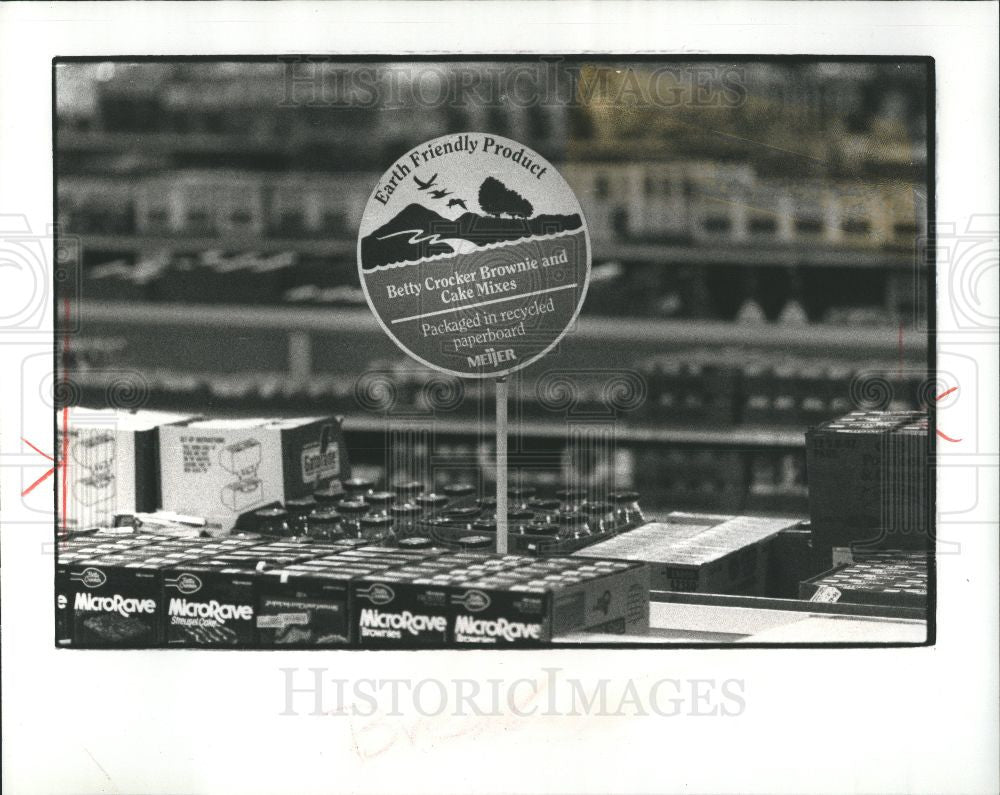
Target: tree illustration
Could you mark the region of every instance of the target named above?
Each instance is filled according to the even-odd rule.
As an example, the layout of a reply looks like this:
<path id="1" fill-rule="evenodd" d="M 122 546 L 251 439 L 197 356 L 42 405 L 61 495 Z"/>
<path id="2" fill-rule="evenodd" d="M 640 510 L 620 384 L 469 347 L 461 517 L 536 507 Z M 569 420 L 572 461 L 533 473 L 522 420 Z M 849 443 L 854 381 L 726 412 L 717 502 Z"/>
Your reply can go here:
<path id="1" fill-rule="evenodd" d="M 533 212 L 533 208 L 530 202 L 515 191 L 506 187 L 502 182 L 492 177 L 487 177 L 481 185 L 478 196 L 478 202 L 483 210 L 493 216 L 500 217 L 506 214 L 512 217 L 528 218 Z"/>

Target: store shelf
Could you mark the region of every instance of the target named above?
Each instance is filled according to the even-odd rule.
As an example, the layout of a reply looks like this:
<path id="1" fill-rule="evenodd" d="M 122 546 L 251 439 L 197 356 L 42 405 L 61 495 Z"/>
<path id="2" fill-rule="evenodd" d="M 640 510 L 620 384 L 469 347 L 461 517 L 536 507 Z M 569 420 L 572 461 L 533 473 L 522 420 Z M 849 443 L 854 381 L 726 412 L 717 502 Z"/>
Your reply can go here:
<path id="1" fill-rule="evenodd" d="M 630 262 L 649 262 L 675 266 L 683 265 L 767 267 L 829 267 L 883 269 L 902 269 L 914 267 L 915 252 L 885 249 L 836 247 L 820 244 L 808 246 L 789 245 L 781 246 L 747 243 L 736 245 L 689 246 L 594 240 L 594 258 Z"/>
<path id="2" fill-rule="evenodd" d="M 209 237 L 186 236 L 110 235 L 82 234 L 80 238 L 84 249 L 98 250 L 116 254 L 147 253 L 165 250 L 180 253 L 197 253 L 210 250 L 269 253 L 293 251 L 304 255 L 321 256 L 347 256 L 353 258 L 357 253 L 357 241 L 298 238 L 249 237 L 245 235 L 216 235 Z"/>
<path id="3" fill-rule="evenodd" d="M 668 426 L 643 427 L 616 421 L 614 425 L 614 439 L 619 442 L 650 443 L 700 444 L 714 446 L 785 448 L 804 448 L 804 436 L 801 430 L 755 426 L 736 426 L 712 429 Z M 460 435 L 479 434 L 490 437 L 495 431 L 495 424 L 469 419 L 445 419 L 436 417 L 428 420 L 421 420 L 419 424 L 431 426 L 436 434 Z M 572 434 L 574 426 L 573 422 L 511 421 L 509 432 L 513 435 L 534 438 L 559 438 Z M 407 421 L 394 416 L 380 417 L 362 414 L 349 414 L 344 417 L 345 432 L 378 432 L 405 427 Z M 581 423 L 581 427 L 594 427 L 586 424 Z"/>
<path id="4" fill-rule="evenodd" d="M 926 347 L 926 335 L 912 329 L 904 330 L 901 339 L 898 328 L 818 325 L 791 328 L 776 324 L 742 324 L 732 322 L 581 317 L 566 339 L 567 343 L 623 344 L 661 347 L 731 345 L 786 351 L 814 350 L 827 356 L 837 353 L 896 356 L 901 342 L 904 354 L 924 358 Z M 136 326 L 175 326 L 220 329 L 242 333 L 249 329 L 315 332 L 341 332 L 385 337 L 368 308 L 302 308 L 247 305 L 179 304 L 83 300 L 79 306 L 81 323 L 95 322 Z"/>
<path id="5" fill-rule="evenodd" d="M 281 136 L 275 135 L 146 131 L 136 132 L 56 130 L 56 145 L 59 152 L 104 153 L 131 153 L 147 155 L 186 153 L 212 153 L 225 154 L 240 153 L 273 154 L 294 153 L 304 145 L 320 142 L 329 146 L 348 139 L 349 130 L 333 128 L 316 133 Z"/>
<path id="6" fill-rule="evenodd" d="M 627 262 L 653 262 L 668 266 L 688 265 L 766 267 L 829 267 L 883 269 L 902 269 L 914 267 L 915 255 L 912 251 L 814 246 L 732 245 L 693 246 L 594 240 L 593 251 L 594 259 Z M 317 256 L 356 256 L 357 241 L 331 239 L 230 236 L 193 237 L 188 236 L 113 235 L 81 234 L 80 238 L 85 248 L 123 254 L 168 250 L 180 253 L 194 253 L 208 250 L 255 251 L 264 253 L 290 251 Z"/>

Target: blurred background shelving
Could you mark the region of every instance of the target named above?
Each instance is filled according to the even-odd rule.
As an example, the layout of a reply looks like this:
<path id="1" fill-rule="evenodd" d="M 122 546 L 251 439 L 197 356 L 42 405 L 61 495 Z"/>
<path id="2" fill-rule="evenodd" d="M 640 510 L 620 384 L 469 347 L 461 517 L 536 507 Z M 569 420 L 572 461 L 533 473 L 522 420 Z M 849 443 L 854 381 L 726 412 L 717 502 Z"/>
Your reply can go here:
<path id="1" fill-rule="evenodd" d="M 521 476 L 544 483 L 572 477 L 639 487 L 654 506 L 727 510 L 804 510 L 803 430 L 854 406 L 917 406 L 927 399 L 926 337 L 912 326 L 926 294 L 922 241 L 926 230 L 926 74 L 918 64 L 557 62 L 344 64 L 294 61 L 265 63 L 70 63 L 57 66 L 57 219 L 63 239 L 77 240 L 80 331 L 70 342 L 71 401 L 142 403 L 217 413 L 343 413 L 355 461 L 374 472 L 429 466 L 488 478 L 492 399 L 481 384 L 444 378 L 405 360 L 371 319 L 357 282 L 355 230 L 370 192 L 384 166 L 416 144 L 444 133 L 472 130 L 514 137 L 552 160 L 580 196 L 595 249 L 592 285 L 577 327 L 552 356 L 513 378 L 513 430 L 524 441 L 511 460 Z M 626 87 L 655 90 L 658 102 L 629 102 Z M 467 96 L 449 94 L 461 85 L 476 87 Z"/>

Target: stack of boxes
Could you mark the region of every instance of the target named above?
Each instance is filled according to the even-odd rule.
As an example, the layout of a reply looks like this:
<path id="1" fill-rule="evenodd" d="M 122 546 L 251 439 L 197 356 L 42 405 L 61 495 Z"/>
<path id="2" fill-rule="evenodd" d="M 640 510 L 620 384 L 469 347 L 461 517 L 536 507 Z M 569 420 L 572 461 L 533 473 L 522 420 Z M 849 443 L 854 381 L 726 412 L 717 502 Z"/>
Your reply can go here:
<path id="1" fill-rule="evenodd" d="M 769 545 L 777 534 L 798 524 L 797 519 L 715 515 L 673 512 L 662 522 L 647 523 L 630 532 L 594 545 L 574 554 L 581 556 L 600 556 L 649 562 L 650 566 L 651 588 L 656 590 L 763 596 L 767 582 Z"/>
<path id="2" fill-rule="evenodd" d="M 854 411 L 839 419 L 821 424 L 806 433 L 810 509 L 814 545 L 821 550 L 840 548 L 927 551 L 931 544 L 931 470 L 928 459 L 932 442 L 925 413 L 906 411 L 890 412 Z"/>
<path id="3" fill-rule="evenodd" d="M 112 524 L 115 514 L 154 511 L 161 503 L 159 460 L 164 431 L 167 427 L 197 419 L 189 415 L 146 410 L 133 412 L 114 409 L 71 408 L 65 430 L 60 423 L 57 435 L 57 449 L 61 458 L 65 450 L 66 465 L 65 496 L 66 515 L 62 517 L 62 526 L 69 531 L 95 526 Z"/>
<path id="4" fill-rule="evenodd" d="M 619 561 L 449 553 L 444 549 L 402 550 L 346 541 L 329 544 L 258 541 L 237 536 L 224 539 L 166 539 L 154 536 L 105 537 L 100 534 L 61 543 L 56 572 L 57 644 L 83 648 L 221 647 L 271 648 L 276 646 L 414 648 L 462 644 L 517 645 L 545 643 L 562 633 L 586 629 L 622 633 L 644 633 L 649 627 L 649 571 L 645 564 Z"/>
<path id="5" fill-rule="evenodd" d="M 162 504 L 165 509 L 207 518 L 222 533 L 230 532 L 242 515 L 265 506 L 307 496 L 349 476 L 349 468 L 340 420 L 334 416 L 291 419 L 233 419 L 197 420 L 161 428 L 160 470 L 162 483 Z"/>
<path id="6" fill-rule="evenodd" d="M 855 411 L 810 430 L 806 435 L 812 536 L 812 547 L 828 563 L 841 564 L 800 584 L 799 598 L 918 607 L 927 607 L 927 557 L 933 552 L 932 469 L 929 461 L 932 442 L 926 413 L 906 411 Z"/>

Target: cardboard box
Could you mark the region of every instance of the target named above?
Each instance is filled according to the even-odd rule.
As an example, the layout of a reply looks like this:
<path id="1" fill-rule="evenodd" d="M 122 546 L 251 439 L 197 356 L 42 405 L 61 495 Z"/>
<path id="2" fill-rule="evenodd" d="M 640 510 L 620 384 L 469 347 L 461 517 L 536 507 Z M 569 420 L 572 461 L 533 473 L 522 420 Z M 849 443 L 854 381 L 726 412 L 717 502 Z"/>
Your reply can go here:
<path id="1" fill-rule="evenodd" d="M 310 495 L 316 490 L 349 476 L 349 466 L 339 418 L 325 417 L 284 420 L 260 419 L 195 421 L 162 429 L 160 436 L 163 509 L 204 517 L 227 532 L 234 526 L 239 516 L 269 504 Z"/>
<path id="2" fill-rule="evenodd" d="M 363 564 L 325 562 L 321 565 L 302 564 L 264 573 L 259 577 L 259 592 L 256 622 L 259 642 L 261 646 L 302 645 L 322 647 L 347 646 L 351 641 L 349 604 L 350 584 L 354 578 L 373 573 L 381 568 L 378 564 L 367 565 Z"/>
<path id="3" fill-rule="evenodd" d="M 85 551 L 70 552 L 60 556 L 56 569 L 57 644 L 86 648 L 145 648 L 162 644 L 162 575 L 165 568 L 178 565 L 187 560 L 196 560 L 204 554 L 197 544 L 188 548 L 171 545 L 160 545 L 152 540 L 146 545 L 118 545 L 118 550 L 94 553 Z"/>
<path id="4" fill-rule="evenodd" d="M 425 648 L 446 646 L 449 638 L 449 590 L 443 585 L 426 578 L 415 577 L 410 574 L 398 574 L 390 570 L 352 580 L 350 594 L 351 633 L 361 648 Z"/>
<path id="5" fill-rule="evenodd" d="M 549 642 L 560 634 L 588 629 L 605 632 L 642 633 L 649 629 L 649 570 L 644 564 L 620 561 L 595 561 L 571 558 L 538 559 L 520 556 L 450 554 L 360 578 L 352 584 L 351 616 L 359 646 L 403 648 L 454 646 L 525 646 Z"/>
<path id="6" fill-rule="evenodd" d="M 806 435 L 810 509 L 814 547 L 828 551 L 835 547 L 855 547 L 865 549 L 929 549 L 933 540 L 932 512 L 930 507 L 931 473 L 928 451 L 932 441 L 926 423 L 926 415 L 918 412 L 890 412 L 857 411 L 809 430 Z"/>
<path id="7" fill-rule="evenodd" d="M 112 526 L 115 514 L 153 511 L 160 505 L 160 488 L 159 437 L 162 427 L 193 420 L 191 415 L 151 411 L 131 412 L 113 409 L 90 409 L 75 407 L 68 411 L 66 450 L 66 508 L 65 527 L 70 531 L 97 526 Z M 63 430 L 60 423 L 57 434 L 57 449 L 61 456 L 63 449 Z"/>
<path id="8" fill-rule="evenodd" d="M 468 644 L 501 646 L 526 645 L 551 641 L 561 634 L 586 630 L 613 634 L 643 634 L 649 629 L 649 567 L 640 563 L 620 561 L 563 559 L 558 567 L 526 565 L 456 582 L 452 587 L 450 599 L 453 610 L 452 639 L 456 645 Z"/>
<path id="9" fill-rule="evenodd" d="M 164 571 L 162 582 L 162 596 L 165 645 L 185 647 L 253 647 L 256 641 L 255 624 L 255 572 L 251 569 L 236 568 L 218 560 L 206 559 L 190 565 L 177 565 Z"/>
<path id="10" fill-rule="evenodd" d="M 577 552 L 575 556 L 595 557 L 642 561 L 650 563 L 650 588 L 654 590 L 683 591 L 725 594 L 764 595 L 766 585 L 768 541 L 782 530 L 795 526 L 799 519 L 715 515 L 673 512 L 661 523 L 650 523 Z"/>

